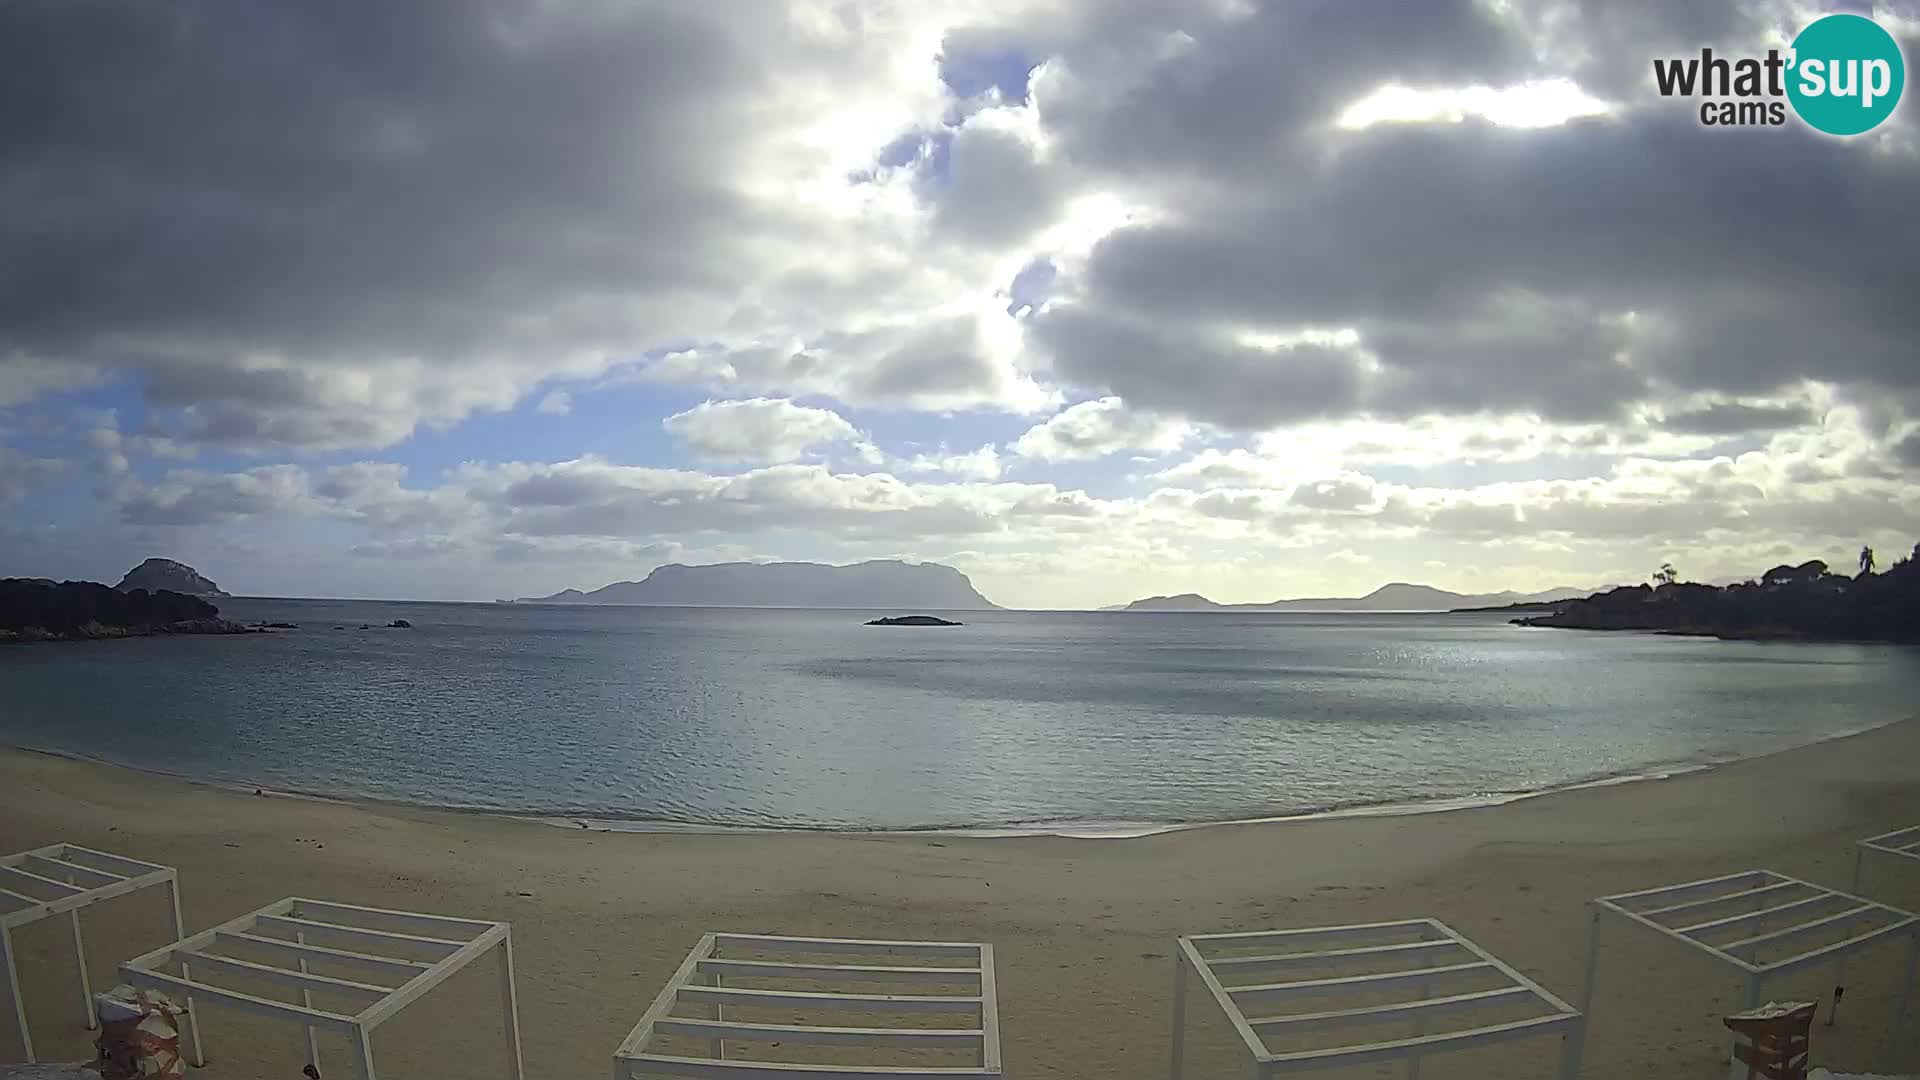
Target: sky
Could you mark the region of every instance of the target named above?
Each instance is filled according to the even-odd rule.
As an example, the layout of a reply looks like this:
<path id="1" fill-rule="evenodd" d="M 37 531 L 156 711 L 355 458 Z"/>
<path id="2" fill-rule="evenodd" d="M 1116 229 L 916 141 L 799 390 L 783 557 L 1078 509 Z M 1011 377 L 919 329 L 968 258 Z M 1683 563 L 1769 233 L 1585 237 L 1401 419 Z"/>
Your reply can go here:
<path id="1" fill-rule="evenodd" d="M 1361 593 L 1395 579 L 1472 592 L 1642 582 L 1664 561 L 1692 580 L 1724 580 L 1816 556 L 1848 568 L 1862 544 L 1902 554 L 1920 532 L 1920 109 L 1908 101 L 1870 135 L 1835 139 L 1803 125 L 1707 129 L 1693 104 L 1655 93 L 1653 58 L 1782 48 L 1820 7 L 1679 0 L 871 0 L 626 0 L 334 0 L 320 5 L 217 0 L 15 0 L 0 7 L 0 574 L 113 580 L 147 555 L 179 558 L 237 594 L 487 600 L 639 578 L 666 561 L 902 558 L 950 563 L 1007 607 L 1089 607 L 1193 590 L 1224 602 Z M 1870 11 L 1919 57 L 1920 11 L 1884 1 Z"/>

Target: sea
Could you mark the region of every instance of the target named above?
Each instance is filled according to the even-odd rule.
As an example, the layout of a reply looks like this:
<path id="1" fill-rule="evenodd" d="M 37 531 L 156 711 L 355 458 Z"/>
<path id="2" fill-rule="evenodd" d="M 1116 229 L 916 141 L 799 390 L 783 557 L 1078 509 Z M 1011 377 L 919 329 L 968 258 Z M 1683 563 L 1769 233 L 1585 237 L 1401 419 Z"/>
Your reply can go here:
<path id="1" fill-rule="evenodd" d="M 468 604 L 243 598 L 219 602 L 230 618 L 298 623 L 298 630 L 234 637 L 174 637 L 0 647 L 0 742 L 234 786 L 502 813 L 619 829 L 778 828 L 1127 834 L 1210 821 L 1433 808 L 1507 799 L 1567 786 L 1665 774 L 1816 742 L 1914 715 L 1920 696 L 1920 651 L 1889 645 L 1754 642 L 1523 628 L 1495 614 L 1177 614 L 984 611 L 948 614 L 966 625 L 941 628 L 864 626 L 878 612 Z"/>

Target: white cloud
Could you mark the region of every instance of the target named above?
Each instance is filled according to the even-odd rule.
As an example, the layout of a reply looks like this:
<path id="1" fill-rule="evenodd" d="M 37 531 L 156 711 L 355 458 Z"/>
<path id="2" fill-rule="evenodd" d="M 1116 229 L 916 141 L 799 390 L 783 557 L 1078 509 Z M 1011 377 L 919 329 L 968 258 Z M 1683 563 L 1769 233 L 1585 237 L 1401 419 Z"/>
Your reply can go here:
<path id="1" fill-rule="evenodd" d="M 96 367 L 86 364 L 56 364 L 49 358 L 33 356 L 21 350 L 8 352 L 0 348 L 0 409 L 30 402 L 44 394 L 92 386 L 102 381 L 102 372 Z M 0 339 L 0 347 L 5 345 L 4 339 Z"/>
<path id="2" fill-rule="evenodd" d="M 1585 92 L 1570 79 L 1556 78 L 1498 88 L 1475 86 L 1421 90 L 1397 84 L 1387 84 L 1341 111 L 1336 121 L 1337 127 L 1357 131 L 1380 123 L 1459 123 L 1473 116 L 1504 127 L 1529 128 L 1552 126 L 1580 118 L 1607 115 L 1609 105 Z"/>
<path id="3" fill-rule="evenodd" d="M 103 472 L 99 516 L 167 536 L 320 515 L 359 535 L 350 574 L 404 558 L 414 579 L 491 584 L 497 560 L 533 575 L 612 570 L 665 551 L 813 557 L 879 552 L 962 559 L 1017 603 L 1204 588 L 1226 599 L 1379 584 L 1357 575 L 1510 574 L 1492 587 L 1585 583 L 1672 548 L 1730 567 L 1779 548 L 1818 553 L 1915 528 L 1920 465 L 1920 325 L 1898 270 L 1920 246 L 1912 114 L 1863 140 L 1821 139 L 1800 128 L 1703 133 L 1691 111 L 1650 91 L 1645 57 L 1758 45 L 1781 32 L 1780 5 L 1436 2 L 1411 5 L 926 0 L 531 5 L 475 0 L 467 5 L 278 7 L 180 32 L 163 8 L 36 19 L 0 4 L 22 100 L 61 129 L 0 162 L 0 405 L 13 448 L 0 453 L 0 497 L 34 505 L 61 454 Z M 585 445 L 608 445 L 597 400 L 643 382 L 713 399 L 660 421 L 702 468 L 591 459 L 531 462 L 509 436 L 436 480 L 409 441 L 489 412 L 572 416 Z M 950 92 L 943 77 L 1013 53 L 1033 62 L 1028 92 Z M 306 73 L 285 95 L 253 96 L 262 32 Z M 107 386 L 125 415 L 49 421 L 49 397 Z M 1850 255 L 1809 277 L 1803 253 L 1829 246 Z M 375 453 L 382 461 L 319 468 L 310 454 Z M 345 64 L 339 35 L 388 44 Z M 333 566 L 317 548 L 284 565 Z"/>
<path id="4" fill-rule="evenodd" d="M 1134 411 L 1118 396 L 1077 403 L 1024 433 L 1011 447 L 1018 456 L 1048 462 L 1092 460 L 1129 450 L 1145 450 L 1163 453 L 1175 451 L 1194 433 L 1189 423 Z"/>
<path id="5" fill-rule="evenodd" d="M 938 473 L 971 480 L 993 480 L 1001 477 L 1003 466 L 997 447 L 991 443 L 965 453 L 917 454 L 902 464 L 903 470 L 912 473 Z"/>
<path id="6" fill-rule="evenodd" d="M 769 464 L 791 462 L 828 446 L 863 441 L 856 427 L 832 410 L 799 405 L 784 399 L 756 398 L 731 401 L 709 401 L 664 419 L 663 428 L 697 454 L 715 460 Z"/>
<path id="7" fill-rule="evenodd" d="M 0 507 L 22 498 L 31 488 L 62 470 L 64 464 L 57 459 L 30 457 L 10 447 L 0 445 Z"/>

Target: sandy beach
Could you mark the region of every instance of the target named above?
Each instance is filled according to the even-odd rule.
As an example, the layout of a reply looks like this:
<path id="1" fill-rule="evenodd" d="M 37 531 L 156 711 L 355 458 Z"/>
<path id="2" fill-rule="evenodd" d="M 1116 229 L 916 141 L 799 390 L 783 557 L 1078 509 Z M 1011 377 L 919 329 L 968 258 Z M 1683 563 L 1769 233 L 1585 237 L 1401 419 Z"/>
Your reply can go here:
<path id="1" fill-rule="evenodd" d="M 526 1066 L 536 1080 L 606 1075 L 610 1053 L 696 938 L 707 929 L 847 936 L 980 940 L 997 947 L 1006 1074 L 1017 1077 L 1165 1076 L 1175 935 L 1437 916 L 1570 1000 L 1579 994 L 1592 896 L 1763 867 L 1844 889 L 1853 839 L 1920 821 L 1920 718 L 1855 736 L 1669 779 L 1567 791 L 1497 806 L 1426 814 L 1216 826 L 1127 839 L 915 835 L 610 833 L 475 815 L 264 796 L 22 751 L 0 751 L 0 851 L 70 841 L 178 866 L 190 932 L 291 894 L 513 922 Z M 1609 923 L 1583 1076 L 1708 1078 L 1724 1075 L 1718 1017 L 1738 1006 L 1738 988 L 1728 970 L 1645 931 Z M 424 1078 L 498 1074 L 501 1048 L 491 970 L 464 973 L 382 1030 L 376 1045 L 383 1075 Z M 1891 1060 L 1884 1042 L 1905 950 L 1892 944 L 1855 963 L 1838 1026 L 1815 1028 L 1814 1063 L 1857 1070 L 1920 1069 L 1920 1043 L 1910 1029 Z M 49 919 L 19 935 L 25 994 L 42 1058 L 88 1057 L 65 922 Z M 210 1080 L 299 1075 L 299 1032 L 236 1012 L 205 1012 Z M 136 894 L 90 911 L 89 964 L 98 986 L 111 985 L 114 963 L 164 941 L 164 901 Z M 1426 1063 L 1424 1077 L 1550 1075 L 1558 1042 L 1544 1039 Z M 1246 1066 L 1211 1003 L 1194 1000 L 1188 1076 L 1244 1076 Z M 1897 906 L 1920 907 L 1920 867 L 1871 863 L 1861 892 Z M 1814 995 L 1829 989 L 1830 970 L 1784 979 L 1768 996 Z M 338 1047 L 322 1043 L 329 1075 L 347 1075 Z"/>

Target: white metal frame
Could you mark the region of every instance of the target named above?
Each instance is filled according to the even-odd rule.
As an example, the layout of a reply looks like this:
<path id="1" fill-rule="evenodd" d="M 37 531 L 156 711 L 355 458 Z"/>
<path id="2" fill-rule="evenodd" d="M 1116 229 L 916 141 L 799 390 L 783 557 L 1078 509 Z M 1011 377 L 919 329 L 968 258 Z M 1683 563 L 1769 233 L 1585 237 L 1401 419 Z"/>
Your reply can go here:
<path id="1" fill-rule="evenodd" d="M 1869 851 L 1920 862 L 1920 826 L 1913 826 L 1858 841 L 1855 845 L 1850 892 L 1860 893 L 1864 858 Z M 1830 1027 L 1834 1022 L 1840 1000 L 1843 995 L 1847 959 L 1843 956 L 1837 963 L 1834 999 L 1826 1022 Z"/>
<path id="2" fill-rule="evenodd" d="M 940 1080 L 1002 1076 L 993 951 L 990 945 L 974 943 L 837 939 L 708 932 L 704 934 L 613 1055 L 613 1076 L 618 1080 L 652 1076 L 704 1077 L 725 1080 L 880 1080 Z M 973 1050 L 976 1064 L 962 1067 L 829 1065 L 728 1058 L 726 1039 Z M 907 1017 L 934 1012 L 972 1015 L 973 1028 L 851 1027 L 749 1023 L 726 1019 L 728 1006 L 807 1006 Z M 876 982 L 959 985 L 972 992 L 961 994 L 879 994 L 820 989 L 825 986 Z M 710 1058 L 667 1055 L 649 1047 L 661 1035 L 710 1038 Z M 803 962 L 791 958 L 845 953 L 858 959 L 934 958 L 948 966 Z M 809 990 L 769 990 L 722 983 L 727 978 L 801 980 L 813 985 Z M 673 1016 L 677 1005 L 710 1006 L 713 1017 L 697 1019 Z M 721 955 L 729 952 L 790 958 L 786 960 L 741 959 Z"/>
<path id="3" fill-rule="evenodd" d="M 1744 1009 L 1758 1007 L 1766 980 L 1830 962 L 1837 963 L 1842 978 L 1846 958 L 1859 950 L 1902 935 L 1910 939 L 1905 980 L 1889 1039 L 1890 1046 L 1907 1021 L 1920 954 L 1920 916 L 1849 893 L 1844 893 L 1772 871 L 1756 870 L 1595 899 L 1581 1008 L 1589 1011 L 1596 981 L 1601 915 L 1610 913 L 1702 952 L 1745 976 Z M 1847 937 L 1770 960 L 1760 959 L 1767 951 L 1844 931 Z"/>
<path id="4" fill-rule="evenodd" d="M 316 1028 L 347 1035 L 359 1080 L 376 1080 L 371 1043 L 372 1032 L 396 1013 L 484 955 L 497 950 L 509 1080 L 523 1080 L 509 923 L 388 910 L 301 898 L 287 898 L 121 964 L 121 975 L 128 983 L 185 996 L 191 1010 L 194 1000 L 230 1006 L 303 1026 L 309 1064 L 319 1072 Z M 194 969 L 285 985 L 299 990 L 298 1003 L 276 1001 L 193 978 Z M 314 1007 L 315 992 L 358 1005 L 350 1012 Z M 270 955 L 289 964 L 285 967 L 234 956 L 233 952 Z M 314 967 L 353 972 L 351 978 L 313 972 Z M 180 975 L 160 970 L 178 964 Z"/>
<path id="5" fill-rule="evenodd" d="M 1858 841 L 1855 846 L 1855 857 L 1850 889 L 1855 892 L 1859 891 L 1864 856 L 1869 852 L 1873 852 L 1920 862 L 1920 825 L 1917 825 Z"/>
<path id="6" fill-rule="evenodd" d="M 1570 1080 L 1578 1071 L 1584 1043 L 1584 1018 L 1578 1010 L 1436 919 L 1271 931 L 1180 936 L 1175 960 L 1170 1077 L 1179 1080 L 1183 1067 L 1188 972 L 1199 978 L 1247 1046 L 1256 1080 L 1293 1072 L 1404 1060 L 1409 1078 L 1417 1078 L 1422 1057 L 1515 1039 L 1557 1034 L 1564 1037 L 1558 1076 Z M 1413 1037 L 1290 1051 L 1269 1049 L 1267 1032 L 1280 1036 L 1410 1020 L 1416 1028 Z M 1300 1013 L 1247 1016 L 1246 1008 L 1256 1002 L 1347 994 L 1371 994 L 1400 987 L 1418 988 L 1420 996 L 1406 1001 Z M 1538 1006 L 1544 1014 L 1523 1019 L 1427 1033 L 1431 1018 L 1526 1003 Z M 1290 969 L 1338 970 L 1403 960 L 1409 966 L 1361 974 L 1323 975 L 1283 982 L 1237 980 Z M 1499 978 L 1500 987 L 1432 997 L 1435 985 L 1462 978 Z M 1209 955 L 1209 950 L 1259 948 L 1260 955 Z"/>
<path id="7" fill-rule="evenodd" d="M 19 983 L 13 931 L 28 924 L 64 913 L 70 916 L 86 1029 L 97 1027 L 79 911 L 99 902 L 151 887 L 164 887 L 168 893 L 176 941 L 184 936 L 175 869 L 63 842 L 0 858 L 0 957 L 4 962 L 6 985 L 26 1062 L 36 1061 Z M 194 1063 L 201 1063 L 197 1026 L 193 1030 Z"/>

